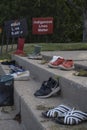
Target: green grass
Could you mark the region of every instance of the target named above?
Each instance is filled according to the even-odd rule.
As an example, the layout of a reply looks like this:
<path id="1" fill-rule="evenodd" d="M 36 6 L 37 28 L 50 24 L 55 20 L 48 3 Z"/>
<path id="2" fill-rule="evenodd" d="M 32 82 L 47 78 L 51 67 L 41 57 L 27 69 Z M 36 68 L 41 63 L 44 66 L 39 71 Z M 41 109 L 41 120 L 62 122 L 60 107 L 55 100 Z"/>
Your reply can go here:
<path id="1" fill-rule="evenodd" d="M 41 47 L 41 51 L 59 51 L 57 50 L 64 51 L 68 51 L 81 50 L 87 50 L 87 43 L 41 43 L 43 44 L 39 43 L 38 45 L 42 46 Z M 35 44 L 36 45 L 38 44 L 36 43 L 34 44 L 26 44 L 24 49 L 26 52 L 27 53 L 32 52 L 34 48 Z"/>
<path id="2" fill-rule="evenodd" d="M 24 46 L 24 50 L 26 54 L 28 54 L 32 52 L 33 52 L 35 45 L 37 45 L 41 46 L 41 51 L 67 51 L 82 50 L 87 50 L 87 43 L 35 43 L 29 44 L 31 43 L 26 43 Z M 9 59 L 11 54 L 15 51 L 12 51 L 9 50 L 8 54 L 4 48 L 3 53 L 4 54 L 0 55 L 0 59 L 7 59 L 5 58 Z M 16 45 L 14 45 L 14 50 L 16 49 Z"/>

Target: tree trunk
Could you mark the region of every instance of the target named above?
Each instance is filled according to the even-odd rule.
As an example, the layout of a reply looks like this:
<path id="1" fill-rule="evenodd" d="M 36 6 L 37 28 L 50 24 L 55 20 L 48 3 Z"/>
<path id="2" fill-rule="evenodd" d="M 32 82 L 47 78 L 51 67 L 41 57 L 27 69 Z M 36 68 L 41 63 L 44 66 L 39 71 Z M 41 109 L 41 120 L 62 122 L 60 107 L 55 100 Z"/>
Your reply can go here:
<path id="1" fill-rule="evenodd" d="M 87 0 L 84 0 L 83 13 L 83 42 L 87 42 Z"/>
<path id="2" fill-rule="evenodd" d="M 87 42 L 87 9 L 84 9 L 83 12 L 83 42 Z"/>

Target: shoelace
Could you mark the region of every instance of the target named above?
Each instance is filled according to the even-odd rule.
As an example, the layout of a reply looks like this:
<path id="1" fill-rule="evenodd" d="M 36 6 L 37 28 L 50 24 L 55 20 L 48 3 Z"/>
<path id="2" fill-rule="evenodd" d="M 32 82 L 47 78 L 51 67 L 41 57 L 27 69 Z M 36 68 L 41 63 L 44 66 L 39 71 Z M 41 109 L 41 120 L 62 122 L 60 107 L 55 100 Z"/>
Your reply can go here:
<path id="1" fill-rule="evenodd" d="M 42 84 L 41 88 L 39 89 L 44 90 L 45 90 L 49 88 L 51 89 L 52 88 L 57 84 L 57 81 L 51 78 L 50 77 L 48 81 L 44 81 Z"/>
<path id="2" fill-rule="evenodd" d="M 44 81 L 42 84 L 41 88 L 39 89 L 43 90 L 46 90 L 48 86 L 47 85 L 47 81 Z"/>

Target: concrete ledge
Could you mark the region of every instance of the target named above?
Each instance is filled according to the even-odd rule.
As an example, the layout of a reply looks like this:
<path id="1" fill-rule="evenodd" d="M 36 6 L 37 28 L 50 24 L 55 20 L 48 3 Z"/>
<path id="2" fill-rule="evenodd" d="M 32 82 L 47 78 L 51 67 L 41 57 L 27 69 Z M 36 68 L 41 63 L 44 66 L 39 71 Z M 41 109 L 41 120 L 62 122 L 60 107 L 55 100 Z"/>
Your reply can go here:
<path id="1" fill-rule="evenodd" d="M 21 65 L 25 66 L 25 68 L 30 70 L 31 76 L 34 80 L 40 82 L 41 84 L 43 80 L 47 80 L 49 78 L 47 77 L 53 76 L 57 76 L 61 77 L 59 79 L 61 90 L 61 98 L 62 98 L 72 106 L 73 106 L 82 110 L 85 111 L 87 110 L 86 97 L 87 99 L 87 79 L 86 77 L 82 77 L 74 76 L 73 74 L 75 71 L 74 70 L 70 71 L 66 71 L 55 69 L 49 68 L 47 64 L 43 65 L 39 64 L 40 63 L 37 63 L 41 61 L 33 60 L 29 59 L 26 57 L 13 56 L 13 60 L 14 59 Z M 81 100 L 80 98 L 81 96 Z"/>
<path id="2" fill-rule="evenodd" d="M 62 101 L 61 97 L 57 96 L 53 97 L 53 99 L 51 98 L 45 99 L 41 99 L 34 97 L 34 93 L 39 87 L 40 89 L 41 83 L 39 82 L 37 82 L 32 79 L 28 80 L 30 81 L 15 81 L 15 105 L 17 109 L 17 110 L 21 112 L 22 122 L 26 127 L 27 130 L 31 129 L 34 130 L 45 130 L 45 129 L 47 130 L 51 130 L 51 126 L 56 126 L 56 124 L 50 121 L 48 122 L 47 123 L 46 119 L 42 118 L 41 116 L 41 112 L 45 110 L 41 109 L 38 109 L 39 106 L 46 107 L 48 108 L 56 106 L 62 103 L 61 99 Z M 45 120 L 45 124 L 44 122 Z"/>
<path id="3" fill-rule="evenodd" d="M 71 80 L 69 80 L 65 78 L 60 78 L 61 93 L 62 98 L 63 98 L 71 105 L 76 108 L 81 110 L 85 112 L 87 111 L 87 103 L 86 105 L 87 99 L 87 88 L 82 85 L 79 83 L 74 82 Z"/>
<path id="4" fill-rule="evenodd" d="M 12 55 L 12 58 L 17 61 L 18 64 L 24 68 L 30 71 L 30 74 L 32 78 L 36 81 L 38 81 L 42 83 L 43 80 L 47 80 L 48 77 L 52 76 L 56 75 L 55 74 L 47 69 L 43 69 L 45 68 L 39 64 L 37 65 L 39 66 L 36 66 L 36 62 L 38 61 L 34 62 L 36 60 L 28 59 L 27 57 L 23 57 Z"/>
<path id="5" fill-rule="evenodd" d="M 18 64 L 24 66 L 22 67 L 30 71 L 31 76 L 29 81 L 15 81 L 14 93 L 14 97 L 15 105 L 17 109 L 18 112 L 21 112 L 22 122 L 25 125 L 26 129 L 27 130 L 55 130 L 62 130 L 62 126 L 61 125 L 57 125 L 53 122 L 51 120 L 43 119 L 41 116 L 41 112 L 45 110 L 43 109 L 38 109 L 38 106 L 51 107 L 55 107 L 61 104 L 64 104 L 81 109 L 81 110 L 86 111 L 87 109 L 86 99 L 87 97 L 87 87 L 87 78 L 76 77 L 71 74 L 75 72 L 73 71 L 64 71 L 56 69 L 48 68 L 47 64 L 43 65 L 42 65 L 38 63 L 40 61 L 31 60 L 26 57 L 22 57 L 14 55 L 13 54 L 12 58 L 17 61 Z M 34 92 L 41 87 L 41 85 L 42 81 L 46 80 L 51 76 L 60 76 L 59 81 L 61 89 L 61 95 L 57 95 L 50 98 L 44 99 L 40 99 L 33 96 Z M 4 66 L 2 66 L 2 70 L 3 69 L 5 73 L 8 73 L 8 69 Z M 66 130 L 67 130 L 67 128 L 63 129 Z M 70 130 L 72 128 L 68 129 Z M 80 98 L 81 96 L 81 100 Z M 82 127 L 83 129 L 83 126 Z"/>
<path id="6" fill-rule="evenodd" d="M 26 130 L 30 130 L 28 129 L 35 130 L 51 130 L 51 127 L 56 127 L 56 124 L 54 122 L 48 121 L 45 119 L 41 117 L 41 113 L 43 110 L 44 109 L 40 109 L 38 110 L 39 105 L 40 106 L 50 108 L 50 107 L 54 108 L 53 107 L 58 105 L 61 104 L 61 98 L 57 96 L 58 97 L 53 97 L 53 100 L 52 98 L 46 99 L 41 99 L 34 97 L 34 92 L 41 87 L 41 83 L 36 80 L 32 79 L 34 78 L 31 78 L 31 76 L 29 81 L 15 81 L 14 84 L 14 102 L 16 109 L 16 111 L 21 113 L 22 123 L 25 126 Z M 9 69 L 9 67 L 7 66 L 2 66 L 1 64 L 1 68 L 4 70 L 4 74 L 7 74 Z"/>

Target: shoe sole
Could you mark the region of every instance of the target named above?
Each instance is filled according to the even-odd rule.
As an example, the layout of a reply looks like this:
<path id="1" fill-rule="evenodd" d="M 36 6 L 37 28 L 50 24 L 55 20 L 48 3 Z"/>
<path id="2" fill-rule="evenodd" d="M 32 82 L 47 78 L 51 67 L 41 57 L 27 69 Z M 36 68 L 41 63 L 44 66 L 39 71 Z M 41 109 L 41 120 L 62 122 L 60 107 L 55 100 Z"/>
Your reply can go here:
<path id="1" fill-rule="evenodd" d="M 13 79 L 16 81 L 25 81 L 29 80 L 29 76 L 27 77 L 28 76 L 24 77 L 19 77 Z"/>
<path id="2" fill-rule="evenodd" d="M 73 66 L 69 68 L 66 68 L 60 65 L 61 66 L 58 66 L 59 69 L 64 70 L 72 70 L 76 67 Z"/>
<path id="3" fill-rule="evenodd" d="M 58 66 L 51 65 L 49 62 L 48 65 L 50 68 L 58 68 L 59 64 Z"/>
<path id="4" fill-rule="evenodd" d="M 57 93 L 61 90 L 59 86 L 58 88 L 57 88 L 49 94 L 44 96 L 36 96 L 39 98 L 48 98 Z"/>
<path id="5" fill-rule="evenodd" d="M 26 74 L 26 70 L 25 72 L 17 74 L 16 72 L 14 76 L 14 74 L 10 74 L 14 77 L 14 80 L 24 81 L 29 80 L 30 74 L 29 70 Z"/>

